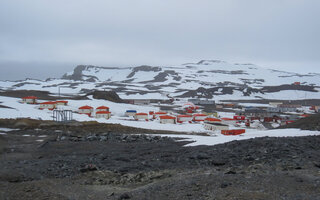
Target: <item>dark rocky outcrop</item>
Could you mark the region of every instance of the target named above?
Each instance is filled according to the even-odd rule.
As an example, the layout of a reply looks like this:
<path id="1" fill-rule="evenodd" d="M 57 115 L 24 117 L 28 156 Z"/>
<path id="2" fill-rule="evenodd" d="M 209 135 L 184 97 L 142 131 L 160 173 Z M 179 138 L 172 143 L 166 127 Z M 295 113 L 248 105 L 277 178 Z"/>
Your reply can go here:
<path id="1" fill-rule="evenodd" d="M 102 99 L 118 103 L 122 103 L 123 101 L 117 94 L 115 91 L 92 91 L 94 92 L 87 93 L 86 97 L 87 96 L 92 95 L 94 99 Z"/>
<path id="2" fill-rule="evenodd" d="M 300 119 L 294 122 L 284 126 L 280 127 L 281 128 L 299 128 L 303 130 L 307 130 L 320 131 L 320 114 L 314 114 L 316 115 L 311 115 L 305 118 Z"/>
<path id="3" fill-rule="evenodd" d="M 136 73 L 140 71 L 144 71 L 148 72 L 152 71 L 153 72 L 157 72 L 162 70 L 161 67 L 154 67 L 145 65 L 141 65 L 143 66 L 134 67 L 132 71 L 127 77 L 128 78 L 132 78 L 135 74 Z"/>
<path id="4" fill-rule="evenodd" d="M 265 93 L 270 93 L 277 92 L 285 90 L 296 90 L 305 91 L 314 92 L 318 92 L 315 88 L 314 86 L 304 85 L 298 85 L 288 84 L 284 84 L 286 85 L 272 86 L 265 86 L 260 90 Z"/>
<path id="5" fill-rule="evenodd" d="M 214 95 L 218 95 L 233 94 L 233 91 L 236 90 L 240 90 L 239 88 L 231 87 L 216 87 L 207 89 L 202 87 L 199 87 L 199 88 L 195 90 L 191 90 L 186 92 L 178 97 L 185 98 L 206 98 L 210 99 L 214 97 Z M 221 91 L 218 90 L 221 89 Z"/>
<path id="6" fill-rule="evenodd" d="M 85 65 L 78 65 L 74 70 L 73 74 L 71 75 L 64 74 L 62 78 L 65 79 L 78 81 L 76 80 L 83 80 L 82 74 L 83 70 L 84 70 L 88 67 Z"/>

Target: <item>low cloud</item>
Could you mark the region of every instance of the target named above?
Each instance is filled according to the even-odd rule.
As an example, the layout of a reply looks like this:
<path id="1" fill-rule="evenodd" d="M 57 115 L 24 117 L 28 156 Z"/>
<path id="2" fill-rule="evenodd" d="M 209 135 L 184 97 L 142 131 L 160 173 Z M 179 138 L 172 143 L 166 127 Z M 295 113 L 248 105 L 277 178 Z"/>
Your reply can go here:
<path id="1" fill-rule="evenodd" d="M 319 14 L 320 2 L 316 0 L 297 1 L 299 0 L 263 1 L 245 0 L 241 1 L 235 0 L 218 1 L 204 0 L 195 1 L 189 0 L 156 0 L 152 1 L 142 0 L 135 1 L 123 0 L 116 1 L 100 0 L 89 1 L 89 0 L 52 1 L 32 0 L 28 1 L 20 0 L 5 0 L 0 2 L 0 65 L 1 69 L 10 71 L 12 66 L 23 71 L 30 69 L 31 63 L 40 63 L 33 69 L 51 68 L 56 64 L 56 73 L 69 68 L 60 66 L 83 64 L 92 64 L 108 66 L 132 66 L 142 64 L 160 65 L 177 64 L 204 59 L 219 59 L 234 62 L 250 62 L 264 66 L 271 64 L 279 69 L 294 71 L 300 71 L 302 66 L 309 66 L 304 70 L 316 71 L 320 61 L 318 54 L 320 46 L 320 29 Z"/>

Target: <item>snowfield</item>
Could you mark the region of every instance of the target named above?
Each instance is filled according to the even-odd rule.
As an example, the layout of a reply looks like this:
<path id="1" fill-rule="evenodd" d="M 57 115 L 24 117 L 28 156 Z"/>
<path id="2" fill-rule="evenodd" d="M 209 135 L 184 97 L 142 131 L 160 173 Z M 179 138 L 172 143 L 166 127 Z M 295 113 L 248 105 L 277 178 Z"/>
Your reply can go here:
<path id="1" fill-rule="evenodd" d="M 245 134 L 237 136 L 227 136 L 205 130 L 201 123 L 196 124 L 183 123 L 185 124 L 160 124 L 158 120 L 150 121 L 135 121 L 133 118 L 124 116 L 125 110 L 136 110 L 139 112 L 159 111 L 157 107 L 151 106 L 142 106 L 127 104 L 115 103 L 104 100 L 95 100 L 69 100 L 68 106 L 61 106 L 60 109 L 68 109 L 73 111 L 77 111 L 78 107 L 85 105 L 91 106 L 95 108 L 103 105 L 109 107 L 112 114 L 112 118 L 108 120 L 104 119 L 98 119 L 75 113 L 73 115 L 73 119 L 79 121 L 97 121 L 101 123 L 120 124 L 126 126 L 134 127 L 153 130 L 163 130 L 188 133 L 188 135 L 162 135 L 165 136 L 183 138 L 187 138 L 186 141 L 195 141 L 192 143 L 186 146 L 205 145 L 212 145 L 219 144 L 236 140 L 240 140 L 261 137 L 290 137 L 297 136 L 320 135 L 320 131 L 307 131 L 296 129 L 281 129 L 277 130 L 251 129 L 247 129 Z M 39 105 L 24 104 L 20 103 L 20 99 L 0 96 L 0 104 L 14 109 L 4 108 L 0 108 L 0 118 L 27 118 L 47 120 L 52 120 L 52 111 L 46 110 L 39 110 Z M 220 117 L 232 117 L 232 113 L 219 112 Z M 5 134 L 12 129 L 0 128 L 1 134 Z M 207 133 L 212 136 L 205 136 L 191 135 L 199 133 Z M 252 127 L 256 126 L 252 123 Z"/>

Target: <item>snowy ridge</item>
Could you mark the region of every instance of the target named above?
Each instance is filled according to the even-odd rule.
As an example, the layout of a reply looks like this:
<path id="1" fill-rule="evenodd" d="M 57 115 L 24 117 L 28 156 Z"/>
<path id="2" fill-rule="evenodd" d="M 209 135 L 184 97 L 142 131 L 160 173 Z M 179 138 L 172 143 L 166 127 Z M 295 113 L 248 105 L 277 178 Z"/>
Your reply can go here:
<path id="1" fill-rule="evenodd" d="M 54 94 L 58 93 L 58 87 L 60 87 L 61 93 L 70 94 L 74 94 L 85 93 L 91 90 L 113 90 L 118 93 L 121 98 L 136 99 L 136 98 L 159 99 L 164 99 L 169 97 L 184 98 L 200 98 L 215 99 L 219 100 L 224 99 L 258 99 L 262 98 L 269 99 L 316 99 L 320 98 L 319 92 L 320 80 L 320 75 L 315 73 L 303 74 L 294 73 L 262 68 L 252 64 L 231 64 L 224 61 L 212 60 L 203 60 L 197 63 L 190 63 L 174 66 L 146 66 L 119 68 L 115 67 L 100 67 L 88 65 L 80 65 L 75 68 L 73 72 L 68 72 L 60 79 L 48 79 L 44 81 L 28 79 L 23 81 L 0 81 L 0 90 L 35 90 L 48 91 Z M 293 85 L 294 82 L 300 82 L 300 85 Z"/>

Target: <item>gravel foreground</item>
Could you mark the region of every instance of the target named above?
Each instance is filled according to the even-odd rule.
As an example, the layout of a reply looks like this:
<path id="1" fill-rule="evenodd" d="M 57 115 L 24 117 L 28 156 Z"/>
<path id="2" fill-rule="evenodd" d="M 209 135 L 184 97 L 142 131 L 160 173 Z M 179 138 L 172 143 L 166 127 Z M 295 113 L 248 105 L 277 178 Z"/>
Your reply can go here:
<path id="1" fill-rule="evenodd" d="M 139 134 L 139 129 L 123 130 L 119 127 L 103 131 L 99 129 L 84 132 L 84 127 L 60 128 L 55 126 L 55 130 L 51 128 L 26 128 L 10 131 L 0 136 L 0 199 L 135 199 L 139 200 L 160 199 L 260 199 L 287 199 L 294 200 L 309 199 L 313 200 L 320 199 L 320 136 L 277 138 L 261 138 L 231 142 L 213 146 L 183 147 L 187 142 L 151 135 Z M 141 133 L 146 133 L 144 129 Z"/>

